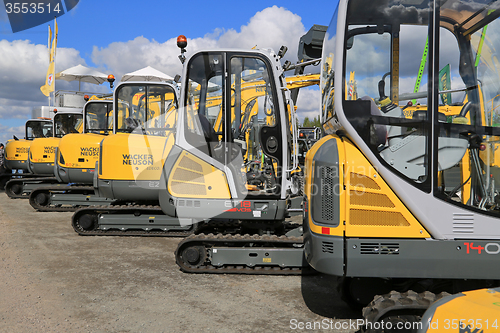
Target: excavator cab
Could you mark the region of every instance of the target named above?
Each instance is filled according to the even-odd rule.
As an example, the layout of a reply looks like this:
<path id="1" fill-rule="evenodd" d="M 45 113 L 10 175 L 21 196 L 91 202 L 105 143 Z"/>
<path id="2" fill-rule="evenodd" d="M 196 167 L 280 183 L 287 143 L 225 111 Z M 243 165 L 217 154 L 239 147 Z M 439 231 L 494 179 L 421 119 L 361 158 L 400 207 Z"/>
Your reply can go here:
<path id="1" fill-rule="evenodd" d="M 4 157 L 5 161 L 5 165 L 8 170 L 19 170 L 28 171 L 28 155 L 30 144 L 33 139 L 51 136 L 52 130 L 52 120 L 48 119 L 29 119 L 25 125 L 25 139 L 16 139 L 8 141 L 5 147 L 5 153 Z"/>
<path id="2" fill-rule="evenodd" d="M 93 183 L 95 165 L 99 157 L 99 145 L 104 136 L 112 132 L 113 108 L 113 104 L 111 100 L 90 100 L 84 105 L 83 112 L 83 118 L 76 120 L 77 128 L 82 128 L 82 133 L 74 133 L 77 129 L 71 124 L 76 122 L 69 117 L 59 122 L 60 128 L 60 133 L 69 129 L 70 133 L 63 136 L 60 140 L 56 153 L 56 159 L 54 169 L 57 180 L 61 183 L 94 184 Z"/>
<path id="3" fill-rule="evenodd" d="M 37 138 L 50 137 L 52 136 L 53 130 L 52 119 L 31 119 L 26 122 L 25 127 L 25 140 L 33 140 Z"/>
<path id="4" fill-rule="evenodd" d="M 279 220 L 285 216 L 290 173 L 294 166 L 291 159 L 292 133 L 289 126 L 289 114 L 286 106 L 289 100 L 287 89 L 276 89 L 287 85 L 273 62 L 278 61 L 278 56 L 260 51 L 225 52 L 213 51 L 197 53 L 190 57 L 184 68 L 184 78 L 181 93 L 181 110 L 178 121 L 175 145 L 165 165 L 164 173 L 168 188 L 160 194 L 160 204 L 166 214 L 174 216 L 207 219 L 211 217 L 244 219 Z"/>
<path id="5" fill-rule="evenodd" d="M 91 133 L 105 135 L 112 133 L 113 123 L 113 104 L 111 100 L 90 100 L 84 107 L 84 128 L 83 133 Z"/>
<path id="6" fill-rule="evenodd" d="M 341 288 L 348 301 L 364 306 L 377 294 L 411 289 L 455 292 L 472 287 L 488 286 L 500 276 L 500 269 L 495 263 L 500 241 L 497 148 L 500 131 L 497 121 L 500 80 L 496 50 L 500 48 L 500 5 L 498 1 L 427 0 L 377 1 L 345 0 L 340 2 L 325 36 L 321 72 L 322 121 L 326 136 L 313 146 L 306 158 L 305 257 L 316 270 L 342 277 L 344 282 Z"/>
<path id="7" fill-rule="evenodd" d="M 55 171 L 57 179 L 66 186 L 60 184 L 35 189 L 30 195 L 30 204 L 36 209 L 42 211 L 73 211 L 84 206 L 108 206 L 120 200 L 136 202 L 158 201 L 158 186 L 161 173 L 161 166 L 164 159 L 163 154 L 168 154 L 169 150 L 167 141 L 173 142 L 172 128 L 175 121 L 176 95 L 176 90 L 171 84 L 134 82 L 127 82 L 115 88 L 114 101 L 92 99 L 85 104 L 84 111 L 83 134 L 67 134 L 60 140 Z M 86 229 L 94 229 L 93 214 L 87 217 L 87 222 L 82 222 Z"/>
<path id="8" fill-rule="evenodd" d="M 98 170 L 94 185 L 98 190 L 100 196 L 110 198 L 132 201 L 158 201 L 158 193 L 163 164 L 174 142 L 177 116 L 177 87 L 170 83 L 146 82 L 126 82 L 118 85 L 115 90 L 114 97 L 114 116 L 113 134 L 106 137 L 101 143 Z"/>
<path id="9" fill-rule="evenodd" d="M 95 184 L 100 196 L 129 203 L 104 207 L 91 207 L 78 210 L 72 218 L 73 229 L 83 235 L 132 235 L 186 236 L 215 227 L 219 230 L 283 233 L 287 231 L 283 221 L 287 213 L 291 173 L 297 160 L 291 157 L 295 119 L 293 106 L 278 56 L 269 51 L 226 51 L 199 51 L 185 62 L 180 99 L 177 103 L 177 87 L 169 83 L 129 82 L 120 84 L 114 92 L 115 119 L 114 134 L 107 137 L 101 142 L 98 170 Z M 317 76 L 301 76 L 291 79 L 298 87 L 318 84 Z"/>
<path id="10" fill-rule="evenodd" d="M 74 133 L 82 133 L 83 129 L 83 118 L 82 113 L 57 113 L 54 117 L 54 137 L 60 138 L 67 134 Z"/>
<path id="11" fill-rule="evenodd" d="M 81 133 L 83 129 L 83 117 L 81 112 L 57 112 L 54 117 L 52 132 L 47 134 L 51 134 L 51 136 L 43 137 L 33 140 L 30 146 L 28 167 L 31 172 L 38 175 L 47 175 L 52 176 L 54 175 L 55 153 L 61 137 L 69 133 Z"/>

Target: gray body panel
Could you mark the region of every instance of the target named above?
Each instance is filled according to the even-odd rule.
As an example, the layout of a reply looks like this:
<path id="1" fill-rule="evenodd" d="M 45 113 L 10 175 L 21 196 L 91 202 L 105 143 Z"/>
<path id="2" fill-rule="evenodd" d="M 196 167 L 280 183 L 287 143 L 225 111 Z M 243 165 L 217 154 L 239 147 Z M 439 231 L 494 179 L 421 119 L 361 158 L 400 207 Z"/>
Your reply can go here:
<path id="1" fill-rule="evenodd" d="M 343 251 L 344 243 L 342 237 L 326 236 L 320 235 L 313 233 L 306 227 L 306 223 L 304 223 L 304 254 L 306 259 L 311 267 L 320 272 L 331 275 L 342 276 L 344 275 L 344 249 Z"/>
<path id="2" fill-rule="evenodd" d="M 327 227 L 337 227 L 341 224 L 340 217 L 340 207 L 339 190 L 340 178 L 338 148 L 335 140 L 329 140 L 324 143 L 316 152 L 313 158 L 314 174 L 312 187 L 310 192 L 311 198 L 304 197 L 304 207 L 308 207 L 309 199 L 311 203 L 311 216 L 314 224 Z M 321 272 L 333 275 L 344 276 L 344 242 L 343 237 L 321 235 L 313 233 L 309 228 L 309 216 L 307 210 L 303 217 L 304 239 L 304 251 L 306 259 L 313 268 Z"/>
<path id="3" fill-rule="evenodd" d="M 144 181 L 112 180 L 106 180 L 98 179 L 98 192 L 99 196 L 114 199 L 132 201 L 157 201 L 159 193 L 159 181 Z"/>
<path id="4" fill-rule="evenodd" d="M 37 175 L 46 175 L 53 176 L 54 174 L 54 163 L 34 163 L 30 162 L 30 168 L 31 172 Z"/>
<path id="5" fill-rule="evenodd" d="M 313 172 L 314 176 L 311 191 L 311 214 L 315 224 L 323 224 L 331 227 L 340 225 L 340 204 L 339 193 L 341 193 L 339 177 L 340 173 L 339 166 L 338 148 L 335 140 L 329 140 L 318 149 L 313 158 L 313 162 L 314 168 Z"/>
<path id="6" fill-rule="evenodd" d="M 117 229 L 123 230 L 132 229 L 141 229 L 147 231 L 156 230 L 175 230 L 182 231 L 189 230 L 192 226 L 194 220 L 188 219 L 173 218 L 163 215 L 153 215 L 143 214 L 138 216 L 129 214 L 100 214 L 98 222 L 100 230 Z"/>
<path id="7" fill-rule="evenodd" d="M 285 249 L 269 248 L 230 248 L 214 246 L 210 251 L 211 255 L 211 262 L 213 266 L 234 265 L 245 265 L 251 267 L 258 265 L 263 266 L 299 267 L 307 267 L 307 263 L 305 262 L 302 248 L 289 248 Z"/>
<path id="8" fill-rule="evenodd" d="M 12 170 L 28 170 L 28 166 L 27 161 L 20 161 L 12 160 L 14 161 L 9 160 L 5 160 L 5 165 L 7 169 Z"/>
<path id="9" fill-rule="evenodd" d="M 320 235 L 313 233 L 304 225 L 304 246 L 305 256 L 310 265 L 319 272 L 339 276 L 360 277 L 423 278 L 456 279 L 500 279 L 500 267 L 498 263 L 498 255 L 500 255 L 500 243 L 484 241 L 471 240 L 467 241 L 460 240 L 374 239 L 345 239 L 345 259 L 343 258 L 344 252 L 344 246 L 342 237 Z M 475 247 L 482 247 L 481 254 Z M 464 243 L 469 243 L 469 253 L 467 253 L 468 246 Z"/>
<path id="10" fill-rule="evenodd" d="M 182 217 L 188 217 L 203 220 L 207 220 L 211 218 L 221 218 L 245 220 L 284 220 L 286 211 L 286 202 L 278 200 L 243 200 L 248 203 L 248 207 L 242 207 L 240 201 L 225 199 L 175 199 L 175 204 L 177 216 Z"/>
<path id="11" fill-rule="evenodd" d="M 81 194 L 61 193 L 52 193 L 49 200 L 50 204 L 55 205 L 76 205 L 80 206 L 107 205 L 113 203 L 113 200 L 108 198 L 98 196 L 97 194 L 91 194 L 85 195 Z"/>
<path id="12" fill-rule="evenodd" d="M 346 239 L 346 276 L 355 277 L 380 277 L 403 278 L 432 278 L 455 279 L 500 279 L 500 267 L 498 263 L 500 251 L 500 243 L 472 240 L 467 241 L 461 240 L 377 239 Z M 482 245 L 481 253 L 475 248 Z"/>
<path id="13" fill-rule="evenodd" d="M 55 175 L 58 180 L 64 183 L 92 184 L 93 184 L 94 173 L 95 169 L 72 168 L 68 168 L 60 167 L 57 163 L 55 167 L 56 172 Z M 85 170 L 85 172 L 82 171 Z"/>
<path id="14" fill-rule="evenodd" d="M 160 182 L 162 188 L 159 193 L 159 200 L 160 206 L 162 210 L 167 216 L 177 217 L 174 198 L 170 193 L 166 185 L 166 181 L 169 177 L 175 163 L 177 159 L 180 155 L 183 150 L 177 145 L 173 145 L 171 150 L 168 155 L 164 163 L 163 169 Z"/>

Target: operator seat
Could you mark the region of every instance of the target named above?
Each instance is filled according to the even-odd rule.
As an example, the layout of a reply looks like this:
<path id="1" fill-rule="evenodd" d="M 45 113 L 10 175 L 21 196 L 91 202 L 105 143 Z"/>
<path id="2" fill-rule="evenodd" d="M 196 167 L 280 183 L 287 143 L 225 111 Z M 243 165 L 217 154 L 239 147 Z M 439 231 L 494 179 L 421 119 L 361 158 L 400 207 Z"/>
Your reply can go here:
<path id="1" fill-rule="evenodd" d="M 411 179 L 418 180 L 427 174 L 426 168 L 427 142 L 427 137 L 423 133 L 422 128 L 408 128 L 404 126 L 389 126 L 378 124 L 374 124 L 370 130 L 370 142 L 374 143 L 383 159 L 394 168 Z M 468 140 L 463 138 L 449 137 L 444 133 L 440 133 L 438 139 L 438 166 L 439 170 L 444 170 L 452 167 L 460 161 L 466 152 L 468 145 Z M 370 114 L 375 116 L 396 117 L 404 117 L 401 109 L 396 107 L 384 114 L 369 96 L 364 96 L 359 99 L 370 101 Z M 413 117 L 416 120 L 425 120 L 427 115 L 427 111 L 415 111 Z M 447 120 L 444 114 L 440 114 L 438 118 L 441 123 Z"/>
<path id="2" fill-rule="evenodd" d="M 426 166 L 427 156 L 429 153 L 427 150 L 427 142 L 429 133 L 425 134 L 422 128 L 408 128 L 404 126 L 394 126 L 374 125 L 377 136 L 381 142 L 383 131 L 379 126 L 386 127 L 386 132 L 387 139 L 384 146 L 379 146 L 379 153 L 386 162 L 394 168 L 411 179 L 420 180 L 427 175 Z M 456 165 L 463 157 L 468 147 L 468 140 L 464 138 L 450 137 L 442 131 L 438 137 L 438 169 L 439 171 L 448 169 Z M 404 117 L 400 108 L 398 106 L 388 113 L 384 114 L 379 110 L 375 103 L 369 96 L 360 98 L 366 100 L 366 97 L 371 100 L 371 114 L 377 115 L 397 117 L 400 112 L 400 117 Z M 425 120 L 427 115 L 427 111 L 416 111 L 412 118 L 416 120 Z M 437 119 L 441 122 L 445 122 L 446 118 L 443 114 L 439 114 Z"/>

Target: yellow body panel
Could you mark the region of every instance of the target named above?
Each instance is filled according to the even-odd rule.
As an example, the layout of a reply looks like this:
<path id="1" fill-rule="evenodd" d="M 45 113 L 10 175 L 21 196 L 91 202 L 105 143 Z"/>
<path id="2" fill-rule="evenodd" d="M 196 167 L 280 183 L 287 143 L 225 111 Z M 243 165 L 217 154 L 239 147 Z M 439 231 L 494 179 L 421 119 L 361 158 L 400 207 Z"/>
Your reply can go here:
<path id="1" fill-rule="evenodd" d="M 84 134 L 68 134 L 61 138 L 59 144 L 58 152 L 63 158 L 65 164 L 61 163 L 61 159 L 58 155 L 57 162 L 61 167 L 70 168 L 77 168 L 94 169 L 96 163 L 99 159 L 99 147 L 100 143 L 104 137 L 103 135 L 88 133 Z"/>
<path id="2" fill-rule="evenodd" d="M 345 231 L 339 226 L 335 228 L 314 225 L 312 221 L 310 202 L 308 203 L 309 225 L 311 230 L 315 233 L 341 236 L 345 232 L 346 237 L 387 238 L 427 238 L 431 236 L 427 232 L 400 200 L 356 146 L 346 139 L 342 140 L 332 135 L 324 138 L 314 145 L 306 157 L 306 171 L 307 169 L 305 192 L 308 198 L 311 198 L 311 187 L 313 175 L 311 175 L 309 170 L 314 170 L 312 158 L 322 144 L 330 140 L 336 140 L 340 160 L 342 164 L 339 168 L 340 210 L 340 226 L 345 221 Z"/>
<path id="3" fill-rule="evenodd" d="M 10 140 L 6 143 L 5 148 L 5 154 L 4 158 L 8 161 L 21 161 L 25 163 L 28 159 L 28 154 L 31 142 L 33 141 L 22 139 L 20 140 Z"/>
<path id="4" fill-rule="evenodd" d="M 32 141 L 30 147 L 29 154 L 29 158 L 31 163 L 54 163 L 55 159 L 55 151 L 59 144 L 60 138 L 54 137 L 49 138 L 38 138 Z"/>
<path id="5" fill-rule="evenodd" d="M 349 140 L 344 140 L 345 158 L 344 163 L 344 182 L 346 190 L 343 194 L 346 198 L 346 237 L 400 238 L 427 238 L 431 237 L 406 207 L 359 150 Z"/>
<path id="6" fill-rule="evenodd" d="M 101 162 L 102 170 L 99 170 L 99 178 L 107 180 L 160 180 L 164 162 L 174 143 L 174 135 L 172 131 L 168 136 L 147 136 L 136 134 L 120 133 L 106 137 L 103 142 L 102 163 Z"/>
<path id="7" fill-rule="evenodd" d="M 500 329 L 500 292 L 490 289 L 481 289 L 472 291 L 464 292 L 465 296 L 457 297 L 446 303 L 438 306 L 429 324 L 427 332 L 480 332 L 484 333 L 491 332 L 498 332 Z"/>
<path id="8" fill-rule="evenodd" d="M 174 196 L 180 198 L 230 199 L 231 197 L 225 173 L 193 155 L 187 152 L 182 152 L 173 167 L 168 180 L 168 188 L 170 193 Z"/>

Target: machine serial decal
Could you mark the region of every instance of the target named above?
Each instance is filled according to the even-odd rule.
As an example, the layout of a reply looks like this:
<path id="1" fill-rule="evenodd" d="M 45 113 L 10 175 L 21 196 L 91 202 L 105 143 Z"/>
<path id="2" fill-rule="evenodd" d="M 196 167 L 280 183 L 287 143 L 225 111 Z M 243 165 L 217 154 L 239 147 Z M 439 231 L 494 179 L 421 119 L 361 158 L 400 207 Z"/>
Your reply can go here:
<path id="1" fill-rule="evenodd" d="M 466 247 L 466 253 L 469 254 L 474 253 L 472 252 L 477 251 L 478 254 L 487 253 L 485 254 L 495 255 L 500 253 L 500 244 L 496 243 L 488 243 L 484 246 L 479 245 L 475 247 L 473 242 L 463 242 Z"/>
<path id="2" fill-rule="evenodd" d="M 235 207 L 226 211 L 227 212 L 252 212 L 251 207 L 251 201 L 243 201 L 240 203 L 240 207 Z"/>

